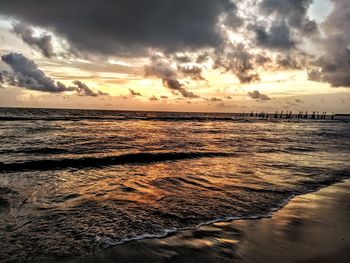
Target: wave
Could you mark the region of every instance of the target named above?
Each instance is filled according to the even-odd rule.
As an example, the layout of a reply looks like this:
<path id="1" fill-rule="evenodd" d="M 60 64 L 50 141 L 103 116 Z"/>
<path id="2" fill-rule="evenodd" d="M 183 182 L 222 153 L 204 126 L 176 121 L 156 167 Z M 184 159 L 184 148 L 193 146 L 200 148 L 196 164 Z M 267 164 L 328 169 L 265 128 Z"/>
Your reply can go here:
<path id="1" fill-rule="evenodd" d="M 262 118 L 254 117 L 241 116 L 236 114 L 233 114 L 229 116 L 212 116 L 208 115 L 198 116 L 154 116 L 132 115 L 94 116 L 0 116 L 0 121 L 82 121 L 86 120 L 97 121 L 126 121 L 131 120 L 154 121 L 166 121 L 171 122 L 184 121 L 207 122 L 205 121 L 219 122 L 223 121 L 238 122 L 255 122 L 264 121 L 277 122 L 281 121 L 290 122 L 324 122 L 341 122 L 341 120 L 330 120 L 308 119 L 280 119 L 270 118 L 266 119 Z"/>
<path id="2" fill-rule="evenodd" d="M 214 157 L 224 157 L 233 156 L 233 153 L 217 152 L 150 152 L 146 153 L 134 153 L 102 157 L 91 157 L 59 159 L 33 160 L 24 162 L 6 163 L 0 162 L 0 172 L 14 172 L 36 170 L 45 171 L 50 170 L 70 168 L 93 168 L 114 165 L 137 164 L 153 163 L 156 162 L 173 161 L 187 159 L 192 159 Z"/>
<path id="3" fill-rule="evenodd" d="M 67 149 L 50 147 L 44 147 L 40 148 L 29 148 L 11 149 L 6 149 L 0 150 L 0 154 L 17 153 L 37 154 L 60 154 L 69 152 Z"/>
<path id="4" fill-rule="evenodd" d="M 122 120 L 126 118 L 124 116 L 106 117 L 85 116 L 81 116 L 73 117 L 75 116 L 63 117 L 44 117 L 40 116 L 36 117 L 28 116 L 24 117 L 10 116 L 0 116 L 0 121 L 77 121 L 90 120 L 94 120 L 98 121 L 99 120 L 103 121 L 114 120 Z"/>
<path id="5" fill-rule="evenodd" d="M 119 237 L 115 239 L 108 236 L 99 239 L 99 245 L 104 249 L 115 246 L 123 244 L 129 242 L 140 240 L 158 238 L 163 238 L 170 235 L 180 231 L 193 230 L 191 231 L 198 229 L 203 226 L 210 225 L 215 223 L 224 222 L 231 222 L 237 220 L 247 220 L 267 218 L 272 217 L 273 213 L 281 209 L 287 205 L 291 200 L 297 196 L 311 193 L 319 190 L 330 185 L 341 182 L 345 179 L 349 179 L 349 174 L 340 172 L 332 177 L 324 180 L 319 184 L 316 183 L 311 187 L 306 188 L 302 191 L 286 191 L 289 193 L 284 197 L 277 201 L 272 203 L 263 211 L 257 212 L 253 211 L 245 215 L 234 216 L 230 215 L 206 220 L 192 225 L 190 224 L 186 226 L 174 227 L 169 228 L 159 229 L 153 232 L 148 230 L 140 234 L 132 235 L 124 237 Z M 279 191 L 274 191 L 274 190 L 270 192 L 279 193 Z M 251 188 L 246 188 L 251 190 Z"/>
<path id="6" fill-rule="evenodd" d="M 13 116 L 0 116 L 0 121 L 82 121 L 86 120 L 99 121 L 122 121 L 132 120 L 155 121 L 170 121 L 174 122 L 179 121 L 195 121 L 199 122 L 204 121 L 238 121 L 249 122 L 248 118 L 241 118 L 232 116 L 224 117 L 199 116 L 178 116 L 174 117 L 160 116 L 105 116 L 101 117 L 95 116 L 70 116 L 64 117 L 56 116 L 58 117 L 53 116 L 49 117 L 41 116 L 27 116 L 23 117 Z"/>

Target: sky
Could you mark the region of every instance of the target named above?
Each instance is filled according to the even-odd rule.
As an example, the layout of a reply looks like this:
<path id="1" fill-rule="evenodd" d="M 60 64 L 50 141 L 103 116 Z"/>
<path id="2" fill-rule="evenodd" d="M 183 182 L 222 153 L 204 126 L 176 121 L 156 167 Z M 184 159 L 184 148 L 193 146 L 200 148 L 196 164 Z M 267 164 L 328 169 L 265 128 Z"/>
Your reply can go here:
<path id="1" fill-rule="evenodd" d="M 138 110 L 218 112 L 285 111 L 310 111 L 350 113 L 350 6 L 347 0 L 126 0 L 80 0 L 70 1 L 48 0 L 0 0 L 0 107 L 31 107 Z"/>

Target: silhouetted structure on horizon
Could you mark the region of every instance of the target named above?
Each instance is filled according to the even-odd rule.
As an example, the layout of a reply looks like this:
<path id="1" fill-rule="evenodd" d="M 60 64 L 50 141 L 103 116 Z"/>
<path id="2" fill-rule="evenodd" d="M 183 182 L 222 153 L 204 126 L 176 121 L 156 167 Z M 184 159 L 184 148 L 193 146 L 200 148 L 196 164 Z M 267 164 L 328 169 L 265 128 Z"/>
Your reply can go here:
<path id="1" fill-rule="evenodd" d="M 285 111 L 281 110 L 283 111 L 275 111 L 273 114 L 269 114 L 269 112 L 263 112 L 251 111 L 251 113 L 241 113 L 240 116 L 254 117 L 264 119 L 268 119 L 270 118 L 277 119 L 320 119 L 324 120 L 325 119 L 329 119 L 333 120 L 335 115 L 333 111 L 331 115 L 327 115 L 327 112 L 322 112 L 321 115 L 319 111 L 314 111 L 309 116 L 308 111 L 303 112 L 303 111 L 297 112 L 299 113 L 295 114 L 294 115 L 292 111 Z"/>

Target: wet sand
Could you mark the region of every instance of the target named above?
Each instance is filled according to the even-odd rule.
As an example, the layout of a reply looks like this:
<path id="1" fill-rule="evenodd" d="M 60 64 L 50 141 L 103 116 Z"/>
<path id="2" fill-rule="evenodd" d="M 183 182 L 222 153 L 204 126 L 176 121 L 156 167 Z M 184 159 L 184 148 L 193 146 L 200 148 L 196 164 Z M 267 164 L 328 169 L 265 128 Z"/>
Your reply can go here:
<path id="1" fill-rule="evenodd" d="M 88 257 L 71 259 L 65 262 L 210 262 L 350 262 L 350 180 L 346 180 L 315 192 L 295 197 L 283 208 L 273 213 L 271 217 L 258 219 L 240 220 L 229 222 L 219 223 L 203 226 L 196 230 L 187 230 L 172 234 L 164 238 L 142 240 L 125 243 L 105 250 Z"/>

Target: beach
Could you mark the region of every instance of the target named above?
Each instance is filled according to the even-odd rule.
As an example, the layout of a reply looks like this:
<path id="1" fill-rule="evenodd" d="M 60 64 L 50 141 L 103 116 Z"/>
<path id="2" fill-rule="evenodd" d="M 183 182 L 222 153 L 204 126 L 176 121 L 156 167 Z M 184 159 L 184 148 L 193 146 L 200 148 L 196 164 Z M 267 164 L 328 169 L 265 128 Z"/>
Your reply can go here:
<path id="1" fill-rule="evenodd" d="M 195 230 L 182 231 L 160 239 L 148 239 L 130 242 L 105 250 L 93 256 L 67 260 L 66 263 L 95 262 L 225 262 L 327 262 L 350 262 L 350 180 L 345 180 L 317 191 L 295 197 L 281 209 L 272 213 L 271 217 L 265 218 L 245 220 L 238 220 L 230 222 L 220 222 L 203 226 Z"/>

